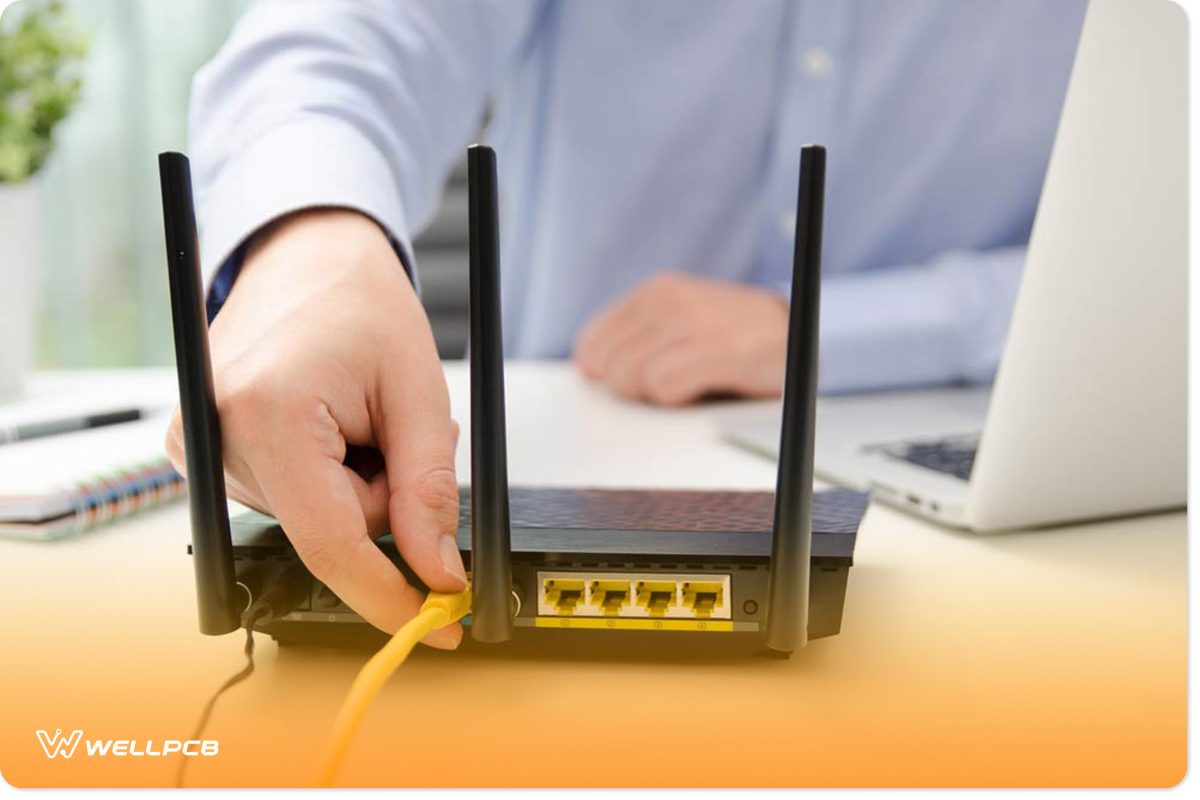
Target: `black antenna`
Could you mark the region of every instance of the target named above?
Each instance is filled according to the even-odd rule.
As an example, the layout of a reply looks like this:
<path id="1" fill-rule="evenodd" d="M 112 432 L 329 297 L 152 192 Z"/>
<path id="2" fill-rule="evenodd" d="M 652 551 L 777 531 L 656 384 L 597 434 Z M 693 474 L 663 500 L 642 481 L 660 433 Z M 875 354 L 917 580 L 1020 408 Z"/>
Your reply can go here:
<path id="1" fill-rule="evenodd" d="M 801 152 L 786 367 L 766 621 L 766 647 L 785 654 L 806 645 L 809 613 L 809 591 L 812 527 L 813 470 L 818 362 L 820 279 L 826 151 L 819 145 L 806 145 Z"/>
<path id="2" fill-rule="evenodd" d="M 192 538 L 192 548 L 201 632 L 212 636 L 238 630 L 240 622 L 230 528 L 226 498 L 220 432 L 213 383 L 203 302 L 189 160 L 182 153 L 160 153 L 159 163 L 176 360 L 183 423 Z"/>
<path id="3" fill-rule="evenodd" d="M 500 302 L 500 277 L 496 159 L 494 150 L 481 144 L 468 147 L 469 217 L 469 336 L 471 383 L 471 424 L 472 466 L 471 495 L 472 637 L 479 642 L 505 642 L 513 636 L 510 523 L 508 493 L 503 350 Z"/>

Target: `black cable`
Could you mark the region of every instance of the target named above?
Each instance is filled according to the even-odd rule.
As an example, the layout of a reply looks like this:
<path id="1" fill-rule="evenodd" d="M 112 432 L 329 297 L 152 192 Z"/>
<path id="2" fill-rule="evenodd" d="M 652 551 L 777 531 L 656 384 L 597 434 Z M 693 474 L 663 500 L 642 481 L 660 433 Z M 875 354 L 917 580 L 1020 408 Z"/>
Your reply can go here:
<path id="1" fill-rule="evenodd" d="M 244 616 L 243 620 L 246 637 L 244 648 L 247 663 L 241 670 L 226 680 L 209 699 L 190 738 L 192 740 L 199 740 L 208 724 L 218 700 L 226 691 L 250 677 L 254 670 L 254 626 L 261 619 L 270 616 L 270 608 L 256 604 Z M 182 788 L 186 768 L 189 758 L 181 752 L 179 765 L 176 773 L 175 788 Z"/>
<path id="2" fill-rule="evenodd" d="M 258 623 L 267 624 L 286 616 L 298 607 L 310 594 L 310 578 L 302 564 L 298 561 L 274 570 L 267 570 L 268 578 L 261 572 L 255 573 L 254 579 L 247 577 L 256 588 L 248 591 L 257 598 L 242 614 L 241 622 L 246 632 L 244 651 L 247 661 L 243 669 L 226 680 L 206 703 L 190 740 L 198 740 L 207 726 L 218 700 L 226 691 L 250 677 L 254 670 L 254 628 Z M 175 788 L 182 788 L 188 757 L 181 752 L 181 759 L 176 775 Z"/>

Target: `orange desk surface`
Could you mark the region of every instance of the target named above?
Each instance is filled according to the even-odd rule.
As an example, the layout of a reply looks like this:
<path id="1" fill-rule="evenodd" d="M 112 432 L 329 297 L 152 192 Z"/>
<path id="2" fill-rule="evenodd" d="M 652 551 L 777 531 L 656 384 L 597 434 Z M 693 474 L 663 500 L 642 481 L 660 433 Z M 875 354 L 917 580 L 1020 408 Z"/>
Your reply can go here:
<path id="1" fill-rule="evenodd" d="M 978 537 L 928 525 L 873 505 L 861 531 L 841 636 L 816 641 L 788 661 L 749 657 L 692 663 L 636 653 L 595 660 L 466 657 L 425 652 L 404 665 L 369 715 L 340 777 L 343 785 L 456 786 L 710 786 L 1168 786 L 1180 781 L 1186 769 L 1186 523 L 1179 513 L 1052 530 Z M 150 757 L 46 759 L 34 731 L 81 728 L 89 738 L 186 739 L 207 694 L 242 663 L 240 635 L 208 639 L 196 633 L 186 510 L 178 505 L 81 538 L 49 545 L 0 542 L 1 663 L 0 772 L 15 786 L 169 786 L 176 761 Z M 188 765 L 189 786 L 302 786 L 312 779 L 330 722 L 365 654 L 278 646 L 261 636 L 257 672 L 221 700 L 206 736 L 220 741 L 220 755 Z"/>

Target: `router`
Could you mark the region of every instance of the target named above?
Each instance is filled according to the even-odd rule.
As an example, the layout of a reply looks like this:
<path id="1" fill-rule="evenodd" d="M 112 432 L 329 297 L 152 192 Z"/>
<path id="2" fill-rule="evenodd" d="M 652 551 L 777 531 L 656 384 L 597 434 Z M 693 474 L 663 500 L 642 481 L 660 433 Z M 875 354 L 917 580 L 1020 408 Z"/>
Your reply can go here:
<path id="1" fill-rule="evenodd" d="M 814 639 L 838 633 L 857 532 L 868 501 L 865 494 L 841 490 L 813 493 L 813 469 L 825 149 L 813 144 L 801 153 L 780 454 L 775 492 L 508 487 L 500 299 L 496 155 L 491 148 L 475 144 L 468 149 L 470 250 L 469 298 L 472 476 L 470 491 L 461 497 L 458 543 L 472 583 L 472 614 L 462 620 L 476 643 L 591 638 L 602 644 L 673 637 L 787 655 Z M 305 569 L 276 520 L 258 513 L 228 517 L 217 411 L 204 315 L 189 161 L 180 153 L 159 155 L 173 321 L 189 490 L 193 558 L 201 633 L 218 636 L 239 629 L 243 611 L 266 592 L 276 592 L 275 613 L 255 619 L 253 626 L 284 643 L 344 645 L 384 638 Z M 414 586 L 426 588 L 401 559 L 389 535 L 377 543 Z"/>

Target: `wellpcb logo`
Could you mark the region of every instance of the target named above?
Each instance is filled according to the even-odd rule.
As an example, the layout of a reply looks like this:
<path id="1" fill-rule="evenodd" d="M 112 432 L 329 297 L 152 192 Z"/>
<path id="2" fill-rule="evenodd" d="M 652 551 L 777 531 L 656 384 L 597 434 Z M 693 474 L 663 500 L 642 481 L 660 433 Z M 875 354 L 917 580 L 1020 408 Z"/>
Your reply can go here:
<path id="1" fill-rule="evenodd" d="M 69 736 L 64 736 L 62 729 L 57 729 L 52 736 L 42 729 L 35 732 L 47 757 L 54 758 L 61 756 L 68 759 L 72 757 L 83 735 L 83 731 L 79 729 L 74 730 Z"/>
<path id="2" fill-rule="evenodd" d="M 64 735 L 62 729 L 56 729 L 52 735 L 45 730 L 37 730 L 36 735 L 47 757 L 52 759 L 60 757 L 68 759 L 74 755 L 82 740 L 87 757 L 113 756 L 118 757 L 160 757 L 180 754 L 186 757 L 211 757 L 219 754 L 219 740 L 187 740 L 167 739 L 159 743 L 153 740 L 111 739 L 84 739 L 84 732 L 77 728 L 68 735 Z"/>

